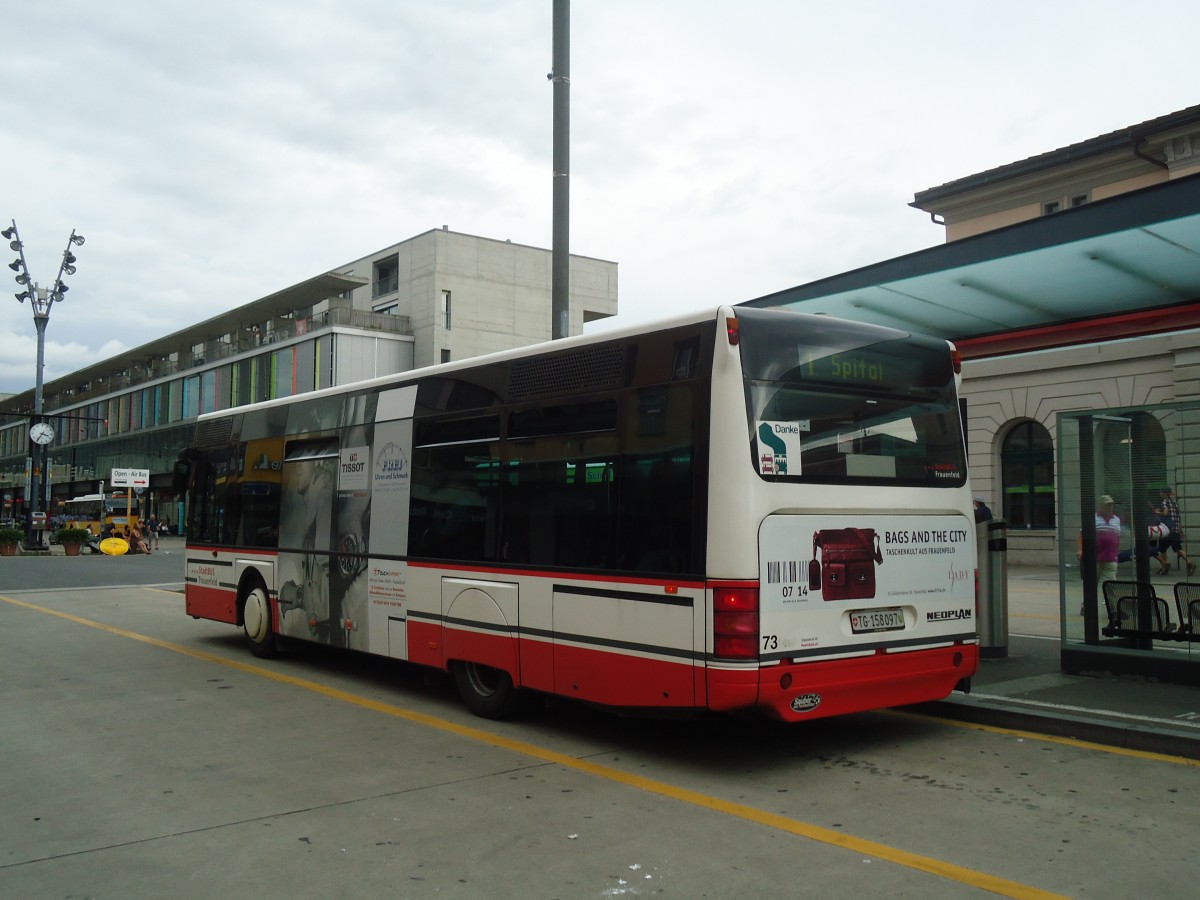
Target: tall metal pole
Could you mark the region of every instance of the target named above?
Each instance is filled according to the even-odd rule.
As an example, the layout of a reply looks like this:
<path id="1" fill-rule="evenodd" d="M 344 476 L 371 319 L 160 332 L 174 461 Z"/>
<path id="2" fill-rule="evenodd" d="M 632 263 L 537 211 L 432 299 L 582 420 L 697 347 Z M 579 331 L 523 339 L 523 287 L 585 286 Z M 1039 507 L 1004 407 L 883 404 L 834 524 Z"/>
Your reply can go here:
<path id="1" fill-rule="evenodd" d="M 44 421 L 43 397 L 45 334 L 51 309 L 55 302 L 61 302 L 69 289 L 62 279 L 76 272 L 73 248 L 84 245 L 85 239 L 73 229 L 66 245 L 55 281 L 49 288 L 40 288 L 31 279 L 15 219 L 10 227 L 0 232 L 19 255 L 8 267 L 17 273 L 15 279 L 23 289 L 15 295 L 19 302 L 30 299 L 37 335 L 37 361 L 34 406 L 30 432 L 30 478 L 26 514 L 26 549 L 44 551 L 43 532 L 49 510 L 49 443 L 56 436 Z"/>
<path id="2" fill-rule="evenodd" d="M 48 514 L 48 509 L 43 497 L 44 487 L 48 482 L 46 467 L 48 460 L 48 446 L 31 441 L 32 472 L 30 505 L 29 509 L 30 515 L 26 543 L 26 550 L 42 549 L 43 545 L 43 531 L 35 524 L 35 515 L 40 512 Z M 34 297 L 31 304 L 34 311 L 34 321 L 37 334 L 37 366 L 35 375 L 34 422 L 41 422 L 43 410 L 44 360 L 45 334 L 52 300 L 42 298 L 49 292 L 34 284 L 33 289 Z"/>
<path id="3" fill-rule="evenodd" d="M 34 307 L 34 319 L 37 336 L 37 366 L 35 376 L 35 388 L 34 409 L 35 417 L 40 418 L 43 412 L 45 336 L 49 315 L 49 303 L 44 308 L 39 304 Z M 35 291 L 44 290 L 39 288 L 35 286 Z M 35 300 L 35 304 L 39 302 Z"/>
<path id="4" fill-rule="evenodd" d="M 566 338 L 570 334 L 569 305 L 570 274 L 569 269 L 569 164 L 570 46 L 570 0 L 553 0 L 553 66 L 551 77 L 553 84 L 553 198 L 552 281 L 552 339 Z"/>

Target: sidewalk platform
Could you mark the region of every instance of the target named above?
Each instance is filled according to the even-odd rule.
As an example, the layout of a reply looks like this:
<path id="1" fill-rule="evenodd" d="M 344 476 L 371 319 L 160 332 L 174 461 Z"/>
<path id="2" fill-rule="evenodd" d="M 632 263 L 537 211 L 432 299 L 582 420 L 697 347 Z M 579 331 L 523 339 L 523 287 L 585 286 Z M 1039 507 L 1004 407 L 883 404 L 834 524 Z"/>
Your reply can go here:
<path id="1" fill-rule="evenodd" d="M 946 718 L 1200 760 L 1200 689 L 1184 685 L 1165 684 L 1149 678 L 1098 672 L 1081 675 L 1062 674 L 1059 659 L 1060 642 L 1056 639 L 1015 636 L 1009 639 L 1007 657 L 982 660 L 970 694 L 956 693 L 944 700 L 912 707 L 915 712 Z"/>
<path id="2" fill-rule="evenodd" d="M 28 551 L 23 547 L 19 549 L 18 554 L 25 556 L 65 556 L 66 552 L 61 544 L 51 543 L 47 540 L 42 551 Z M 185 540 L 182 536 L 172 535 L 168 535 L 160 537 L 159 550 L 182 552 L 185 546 Z M 82 555 L 91 555 L 85 547 L 82 551 Z"/>
<path id="3" fill-rule="evenodd" d="M 1099 671 L 1064 674 L 1061 663 L 1061 584 L 1076 585 L 1077 574 L 1050 566 L 1007 566 L 1008 635 L 1001 637 L 999 646 L 986 647 L 969 694 L 955 693 L 941 701 L 912 708 L 930 715 L 1192 759 L 1200 759 L 1200 687 L 1166 683 L 1150 677 Z M 1189 648 L 1200 654 L 1200 644 L 1184 644 L 1163 651 L 1200 666 L 1200 657 L 1188 656 Z M 1073 620 L 1074 609 L 1070 609 L 1068 627 L 1081 633 L 1081 622 Z M 1102 654 L 1097 656 L 1097 668 L 1104 665 Z"/>

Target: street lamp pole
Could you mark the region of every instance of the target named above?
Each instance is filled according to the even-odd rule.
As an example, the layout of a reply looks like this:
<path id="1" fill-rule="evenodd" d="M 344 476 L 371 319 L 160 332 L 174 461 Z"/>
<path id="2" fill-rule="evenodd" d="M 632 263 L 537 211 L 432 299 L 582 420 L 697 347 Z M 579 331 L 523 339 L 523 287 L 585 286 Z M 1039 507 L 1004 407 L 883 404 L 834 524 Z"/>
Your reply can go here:
<path id="1" fill-rule="evenodd" d="M 73 229 L 63 254 L 58 273 L 51 287 L 44 289 L 31 280 L 15 219 L 9 228 L 0 232 L 10 243 L 10 248 L 18 253 L 18 258 L 8 265 L 16 273 L 15 280 L 23 290 L 15 295 L 19 302 L 30 299 L 37 336 L 37 359 L 34 406 L 29 434 L 31 465 L 30 494 L 27 505 L 26 530 L 26 550 L 44 550 L 42 535 L 47 523 L 46 495 L 49 481 L 48 463 L 50 442 L 55 438 L 54 428 L 44 418 L 43 399 L 44 352 L 46 329 L 53 303 L 62 301 L 69 288 L 63 281 L 64 275 L 73 275 L 76 271 L 73 247 L 84 245 L 85 239 Z"/>

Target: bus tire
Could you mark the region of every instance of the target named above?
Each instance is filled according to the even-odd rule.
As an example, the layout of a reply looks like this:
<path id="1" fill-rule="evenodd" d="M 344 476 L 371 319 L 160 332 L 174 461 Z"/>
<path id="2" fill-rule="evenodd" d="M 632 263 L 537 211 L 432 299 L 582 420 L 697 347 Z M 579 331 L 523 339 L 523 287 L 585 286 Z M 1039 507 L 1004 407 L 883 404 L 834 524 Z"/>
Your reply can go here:
<path id="1" fill-rule="evenodd" d="M 260 582 L 252 585 L 245 595 L 242 614 L 244 635 L 251 652 L 258 658 L 268 659 L 276 656 L 277 649 L 275 636 L 272 630 L 270 600 L 265 588 Z"/>
<path id="2" fill-rule="evenodd" d="M 490 719 L 505 719 L 520 709 L 521 692 L 514 684 L 510 675 L 506 671 L 476 663 L 460 661 L 454 664 L 454 674 L 459 693 L 468 709 L 477 716 Z"/>

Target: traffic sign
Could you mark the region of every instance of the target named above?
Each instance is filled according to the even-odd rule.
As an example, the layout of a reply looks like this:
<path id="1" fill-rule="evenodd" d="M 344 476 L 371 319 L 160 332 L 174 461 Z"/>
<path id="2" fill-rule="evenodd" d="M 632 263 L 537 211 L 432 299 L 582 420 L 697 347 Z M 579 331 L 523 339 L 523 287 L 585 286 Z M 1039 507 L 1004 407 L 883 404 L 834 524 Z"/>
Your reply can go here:
<path id="1" fill-rule="evenodd" d="M 110 484 L 114 487 L 148 487 L 149 469 L 130 469 L 112 468 Z"/>

